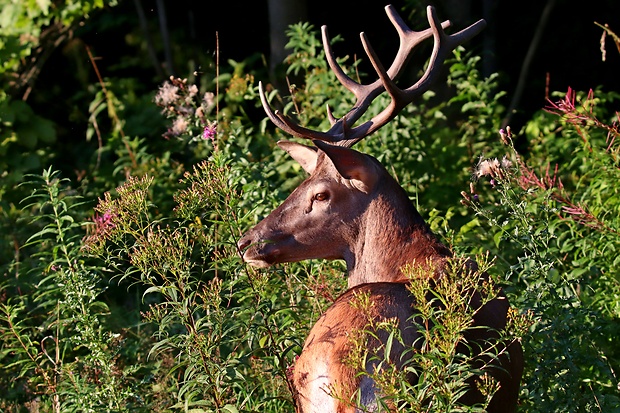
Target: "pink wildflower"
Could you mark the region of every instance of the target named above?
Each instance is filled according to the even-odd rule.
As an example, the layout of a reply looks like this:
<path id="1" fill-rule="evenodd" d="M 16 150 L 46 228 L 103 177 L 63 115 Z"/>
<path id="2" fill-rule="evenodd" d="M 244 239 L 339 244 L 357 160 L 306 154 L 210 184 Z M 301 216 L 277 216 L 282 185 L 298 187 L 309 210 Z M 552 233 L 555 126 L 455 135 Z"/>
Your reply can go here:
<path id="1" fill-rule="evenodd" d="M 97 214 L 92 218 L 94 225 L 88 227 L 87 229 L 88 235 L 84 238 L 85 243 L 84 244 L 85 248 L 94 251 L 98 250 L 117 230 L 118 215 L 110 210 L 109 210 L 101 215 Z"/>
<path id="2" fill-rule="evenodd" d="M 204 140 L 214 140 L 216 133 L 216 125 L 214 124 L 207 124 L 204 129 L 203 132 L 202 136 Z"/>
<path id="3" fill-rule="evenodd" d="M 94 220 L 96 224 L 97 228 L 97 232 L 105 232 L 110 229 L 114 228 L 117 225 L 113 222 L 115 214 L 107 210 L 103 215 L 94 217 Z"/>

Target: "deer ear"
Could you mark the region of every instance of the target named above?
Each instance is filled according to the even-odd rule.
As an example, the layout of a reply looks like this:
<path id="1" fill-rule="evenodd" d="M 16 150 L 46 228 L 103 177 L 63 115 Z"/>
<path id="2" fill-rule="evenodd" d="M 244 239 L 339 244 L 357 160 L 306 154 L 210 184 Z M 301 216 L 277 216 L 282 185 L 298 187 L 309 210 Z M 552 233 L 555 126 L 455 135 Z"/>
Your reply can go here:
<path id="1" fill-rule="evenodd" d="M 298 162 L 301 166 L 308 174 L 312 174 L 315 170 L 318 156 L 316 148 L 289 141 L 280 141 L 276 143 L 280 148 L 286 151 L 294 160 Z"/>
<path id="2" fill-rule="evenodd" d="M 339 173 L 346 179 L 350 180 L 356 188 L 365 193 L 369 193 L 373 190 L 377 183 L 378 177 L 377 165 L 368 156 L 349 148 L 329 144 L 319 141 L 314 141 L 315 145 L 324 152 L 334 165 Z"/>

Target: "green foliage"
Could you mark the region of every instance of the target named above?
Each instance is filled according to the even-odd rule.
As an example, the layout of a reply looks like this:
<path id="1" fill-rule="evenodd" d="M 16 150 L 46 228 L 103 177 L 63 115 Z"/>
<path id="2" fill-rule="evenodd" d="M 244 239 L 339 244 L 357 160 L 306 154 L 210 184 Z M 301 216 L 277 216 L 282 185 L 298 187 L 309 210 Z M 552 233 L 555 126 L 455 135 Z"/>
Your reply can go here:
<path id="1" fill-rule="evenodd" d="M 11 171 L 9 175 L 1 176 L 2 184 L 0 191 L 0 201 L 7 197 L 6 191 L 22 181 L 24 175 L 28 172 L 42 167 L 42 161 L 48 158 L 42 151 L 37 151 L 38 147 L 55 142 L 56 134 L 51 121 L 36 115 L 28 104 L 20 100 L 13 100 L 2 90 L 0 97 L 0 170 Z"/>
<path id="2" fill-rule="evenodd" d="M 112 6 L 116 4 L 116 0 L 88 0 L 76 1 L 61 5 L 53 4 L 51 0 L 23 1 L 1 0 L 0 5 L 0 62 L 0 76 L 13 72 L 18 72 L 22 61 L 33 54 L 38 47 L 55 36 L 59 32 L 64 32 L 88 16 L 93 10 L 100 9 L 106 6 Z"/>
<path id="3" fill-rule="evenodd" d="M 525 411 L 616 411 L 618 404 L 616 372 L 620 366 L 617 349 L 611 338 L 617 336 L 618 304 L 620 278 L 615 270 L 618 258 L 616 251 L 619 231 L 617 185 L 613 184 L 618 178 L 617 159 L 618 149 L 615 139 L 619 134 L 617 112 L 611 122 L 599 120 L 608 115 L 604 104 L 615 99 L 616 94 L 601 94 L 596 100 L 593 93 L 577 96 L 570 89 L 565 97 L 547 108 L 552 115 L 542 114 L 524 128 L 527 133 L 535 132 L 527 162 L 514 148 L 510 131 L 501 133 L 509 154 L 501 162 L 495 159 L 481 161 L 476 172 L 483 182 L 490 179 L 495 202 L 475 201 L 484 197 L 475 193 L 465 195 L 472 208 L 482 217 L 502 259 L 506 279 L 514 284 L 514 303 L 521 308 L 533 311 L 536 322 L 528 340 L 526 352 L 530 354 L 522 401 Z"/>
<path id="4" fill-rule="evenodd" d="M 266 78 L 254 57 L 215 69 L 212 64 L 187 63 L 188 74 L 205 67 L 186 79 L 173 77 L 156 91 L 141 93 L 141 80 L 102 76 L 97 84 L 86 84 L 77 100 L 91 103 L 84 120 L 77 113 L 72 121 L 88 125 L 83 144 L 59 153 L 49 151 L 58 136 L 54 125 L 4 89 L 0 94 L 0 359 L 0 408 L 4 411 L 294 411 L 288 373 L 311 325 L 345 287 L 342 264 L 313 262 L 287 265 L 259 271 L 244 266 L 236 246 L 237 238 L 282 201 L 300 181 L 301 168 L 273 146 L 283 136 L 258 111 L 256 80 Z M 458 49 L 448 62 L 448 89 L 427 94 L 357 148 L 377 157 L 397 177 L 434 230 L 459 254 L 496 256 L 490 278 L 504 286 L 516 311 L 507 338 L 523 337 L 526 363 L 519 411 L 617 411 L 620 356 L 616 342 L 620 312 L 620 278 L 617 272 L 620 205 L 618 194 L 618 93 L 600 91 L 590 94 L 569 94 L 530 120 L 521 133 L 528 145 L 524 154 L 516 152 L 511 131 L 501 131 L 505 145 L 494 144 L 503 110 L 497 76 L 483 78 L 478 70 L 479 58 Z M 447 283 L 429 298 L 429 286 L 421 282 L 413 285 L 420 307 L 420 325 L 426 325 L 423 349 L 409 366 L 421 379 L 413 386 L 402 379 L 403 372 L 385 369 L 376 376 L 388 396 L 386 403 L 418 407 L 436 399 L 435 408 L 457 409 L 465 378 L 478 376 L 491 396 L 496 384 L 454 351 L 454 340 L 469 328 L 467 311 Z M 327 67 L 317 34 L 307 23 L 291 26 L 289 68 L 292 96 L 286 99 L 271 85 L 265 85 L 270 101 L 305 126 L 326 131 L 325 104 L 341 117 L 355 101 Z M 20 70 L 19 59 L 33 54 L 47 25 L 71 26 L 90 11 L 113 3 L 86 1 L 57 6 L 47 2 L 0 2 L 1 76 Z M 80 180 L 71 183 L 58 171 L 41 165 L 62 164 L 64 155 L 79 158 Z M 352 79 L 374 79 L 374 74 L 359 73 L 358 63 L 345 56 L 338 59 Z M 373 116 L 388 103 L 381 95 L 365 116 Z M 393 332 L 392 345 L 399 337 L 386 319 L 373 327 Z M 454 311 L 435 311 L 431 304 L 440 301 Z M 27 175 L 34 168 L 43 171 L 40 175 Z"/>
<path id="5" fill-rule="evenodd" d="M 471 269 L 471 260 L 466 257 L 455 257 L 447 261 L 442 277 L 438 280 L 433 279 L 435 268 L 424 269 L 411 265 L 403 270 L 411 281 L 408 288 L 415 303 L 415 313 L 411 321 L 420 335 L 412 347 L 404 342 L 395 319 L 378 320 L 369 315 L 365 329 L 352 335 L 353 348 L 346 361 L 370 377 L 376 383 L 381 399 L 381 410 L 441 412 L 454 411 L 484 412 L 499 387 L 498 381 L 492 376 L 488 367 L 497 361 L 506 351 L 507 344 L 522 340 L 532 323 L 528 316 L 510 312 L 507 331 L 489 333 L 486 340 L 474 344 L 467 338 L 480 333 L 480 327 L 474 325 L 473 320 L 480 307 L 472 306 L 472 302 L 478 302 L 482 306 L 497 298 L 499 290 L 494 280 L 488 277 L 486 273 L 492 265 L 487 256 L 478 256 L 479 269 Z M 464 405 L 462 398 L 473 385 L 479 390 L 483 400 L 472 406 Z M 368 336 L 376 339 L 381 331 L 387 332 L 387 338 L 377 351 L 368 352 Z M 352 305 L 371 315 L 369 296 L 358 295 Z M 392 348 L 398 344 L 406 349 L 400 357 L 406 360 L 401 370 L 395 367 L 397 360 L 392 354 Z M 474 356 L 465 349 L 472 350 L 474 346 L 480 346 L 481 351 Z M 372 362 L 375 370 L 369 374 L 365 372 L 365 366 Z M 410 383 L 407 378 L 418 377 L 416 382 Z"/>
<path id="6" fill-rule="evenodd" d="M 55 142 L 56 132 L 53 122 L 35 113 L 26 99 L 38 73 L 53 50 L 64 40 L 70 37 L 71 31 L 93 11 L 102 8 L 115 5 L 116 1 L 93 0 L 73 1 L 66 4 L 56 4 L 49 0 L 25 1 L 1 0 L 0 5 L 0 100 L 0 171 L 7 171 L 0 178 L 0 203 L 6 196 L 6 188 L 11 188 L 22 181 L 25 173 L 41 169 L 50 162 L 50 154 L 41 149 Z M 18 202 L 14 198 L 7 202 Z"/>

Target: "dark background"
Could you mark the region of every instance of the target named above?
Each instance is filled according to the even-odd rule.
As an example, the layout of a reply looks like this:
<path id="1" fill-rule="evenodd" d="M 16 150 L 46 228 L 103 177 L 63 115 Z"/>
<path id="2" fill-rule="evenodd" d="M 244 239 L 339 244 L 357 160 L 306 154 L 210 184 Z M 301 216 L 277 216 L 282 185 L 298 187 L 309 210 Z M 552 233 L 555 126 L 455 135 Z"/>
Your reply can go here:
<path id="1" fill-rule="evenodd" d="M 497 71 L 500 75 L 500 89 L 506 91 L 505 106 L 517 103 L 511 125 L 516 129 L 535 111 L 545 106 L 548 91 L 565 91 L 569 86 L 577 90 L 586 90 L 600 86 L 607 91 L 620 89 L 620 55 L 609 35 L 607 39 L 607 62 L 601 60 L 600 41 L 603 30 L 593 22 L 607 23 L 613 31 L 620 34 L 620 2 L 616 0 L 571 1 L 567 0 L 525 1 L 482 0 L 446 0 L 428 2 L 436 6 L 440 19 L 450 18 L 453 22 L 452 31 L 461 29 L 483 16 L 489 24 L 482 35 L 464 46 L 484 57 L 483 70 L 486 75 Z M 261 54 L 268 63 L 270 54 L 268 1 L 219 1 L 178 0 L 163 2 L 172 55 L 196 56 L 215 55 L 217 31 L 219 42 L 220 62 L 241 61 L 252 55 Z M 136 7 L 137 1 L 123 0 L 119 5 L 94 14 L 84 27 L 75 32 L 81 44 L 88 45 L 96 56 L 99 68 L 104 76 L 138 77 L 144 85 L 144 92 L 153 91 L 169 74 L 165 69 L 162 73 L 149 64 L 147 54 L 138 47 L 145 32 L 140 26 Z M 397 47 L 397 36 L 383 9 L 387 1 L 315 0 L 306 2 L 289 0 L 289 4 L 298 4 L 306 18 L 317 29 L 324 24 L 329 27 L 331 36 L 342 35 L 345 40 L 335 46 L 336 55 L 352 54 L 363 55 L 358 32 L 365 31 L 382 59 L 389 62 Z M 49 88 L 51 83 L 62 91 L 81 87 L 71 79 L 83 71 L 84 83 L 96 81 L 93 70 L 87 65 L 75 68 L 67 61 L 68 52 L 66 47 L 53 54 L 36 87 Z M 548 19 L 541 29 L 542 37 L 532 56 L 531 65 L 527 68 L 522 97 L 515 102 L 515 92 L 522 67 L 545 8 L 550 7 Z M 155 0 L 141 3 L 148 23 L 148 31 L 156 45 L 161 45 L 161 21 Z M 400 11 L 406 4 L 410 14 L 400 13 L 413 29 L 427 28 L 423 8 L 412 6 L 413 0 L 391 2 Z M 189 69 L 176 61 L 168 71 L 179 77 L 187 77 Z M 74 52 L 84 63 L 89 59 L 82 48 Z M 159 46 L 156 53 L 161 62 L 167 59 Z M 137 71 L 135 59 L 140 59 L 142 65 Z M 67 70 L 79 72 L 66 77 Z"/>

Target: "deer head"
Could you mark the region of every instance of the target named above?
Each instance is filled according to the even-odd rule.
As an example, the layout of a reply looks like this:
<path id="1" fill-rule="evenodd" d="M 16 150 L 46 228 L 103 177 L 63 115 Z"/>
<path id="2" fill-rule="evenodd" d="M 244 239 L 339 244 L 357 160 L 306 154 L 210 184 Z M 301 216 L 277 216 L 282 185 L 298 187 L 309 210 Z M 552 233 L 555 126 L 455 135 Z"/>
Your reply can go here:
<path id="1" fill-rule="evenodd" d="M 341 83 L 356 96 L 356 104 L 348 113 L 337 120 L 327 106 L 327 113 L 332 125 L 327 132 L 314 131 L 300 126 L 284 115 L 270 108 L 261 83 L 259 87 L 262 104 L 268 116 L 277 127 L 294 136 L 312 140 L 314 147 L 287 141 L 277 143 L 299 163 L 309 176 L 278 208 L 242 237 L 238 244 L 246 262 L 262 267 L 277 263 L 317 258 L 330 259 L 344 259 L 347 264 L 350 287 L 367 282 L 401 280 L 400 266 L 413 262 L 422 263 L 449 255 L 449 250 L 435 239 L 410 201 L 406 193 L 375 158 L 351 149 L 353 145 L 389 122 L 408 104 L 427 91 L 438 75 L 443 62 L 452 50 L 478 33 L 486 25 L 482 20 L 460 32 L 450 35 L 443 32 L 450 22 L 440 23 L 433 8 L 429 6 L 427 12 L 430 28 L 423 31 L 413 31 L 406 25 L 392 6 L 387 6 L 386 11 L 400 38 L 400 46 L 394 61 L 388 70 L 381 64 L 365 35 L 361 33 L 362 44 L 378 76 L 377 80 L 369 84 L 360 84 L 348 77 L 337 63 L 330 46 L 326 26 L 322 27 L 322 37 L 328 63 Z M 403 70 L 414 48 L 432 35 L 434 47 L 427 67 L 423 75 L 415 84 L 403 89 L 397 87 L 396 80 Z M 355 124 L 368 109 L 373 100 L 385 91 L 391 98 L 389 105 L 375 117 L 359 125 Z"/>

